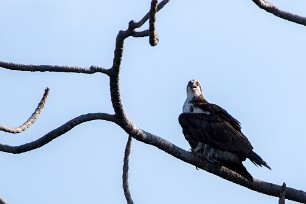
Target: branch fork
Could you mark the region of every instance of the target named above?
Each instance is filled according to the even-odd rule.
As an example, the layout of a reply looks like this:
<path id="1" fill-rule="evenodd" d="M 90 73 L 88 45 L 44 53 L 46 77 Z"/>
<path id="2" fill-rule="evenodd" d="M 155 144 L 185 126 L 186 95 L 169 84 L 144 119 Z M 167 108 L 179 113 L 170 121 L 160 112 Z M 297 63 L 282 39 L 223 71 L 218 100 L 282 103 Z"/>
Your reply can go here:
<path id="1" fill-rule="evenodd" d="M 150 133 L 140 129 L 131 121 L 125 113 L 120 94 L 119 78 L 124 47 L 124 40 L 129 37 L 144 37 L 149 36 L 149 41 L 151 45 L 156 45 L 158 41 L 157 33 L 155 29 L 156 13 L 166 5 L 171 0 L 164 0 L 157 4 L 158 0 L 152 0 L 150 11 L 138 22 L 130 21 L 127 30 L 119 32 L 116 38 L 116 42 L 112 67 L 108 69 L 103 67 L 93 66 L 88 68 L 80 67 L 57 66 L 41 65 L 24 65 L 4 62 L 0 61 L 0 66 L 7 69 L 23 71 L 54 72 L 82 73 L 86 74 L 101 73 L 109 76 L 109 80 L 111 100 L 115 114 L 99 113 L 91 113 L 82 115 L 75 118 L 48 133 L 37 140 L 29 143 L 18 146 L 11 146 L 0 143 L 0 151 L 9 153 L 18 154 L 33 150 L 41 147 L 47 144 L 56 138 L 64 134 L 79 124 L 93 120 L 102 120 L 115 123 L 123 129 L 129 136 L 125 153 L 123 179 L 123 184 L 126 197 L 128 203 L 133 203 L 128 187 L 128 159 L 130 152 L 132 138 L 154 146 L 178 159 L 202 169 L 232 182 L 261 193 L 277 197 L 283 200 L 286 199 L 306 203 L 306 192 L 290 188 L 285 185 L 281 186 L 256 179 L 251 183 L 232 171 L 209 162 L 198 157 L 194 154 L 186 151 L 159 136 Z M 294 16 L 285 12 L 278 10 L 271 4 L 263 0 L 253 0 L 258 6 L 280 17 L 306 26 L 306 21 L 304 17 Z M 34 115 L 38 115 L 42 108 L 48 94 L 47 89 L 40 103 L 42 107 L 37 109 L 30 118 Z M 142 27 L 144 23 L 149 20 L 149 29 L 141 31 L 136 31 L 136 29 Z M 6 131 L 12 133 L 20 131 L 18 128 L 15 130 Z M 9 130 L 9 128 L 2 126 L 2 131 Z M 32 123 L 36 120 L 29 119 Z"/>

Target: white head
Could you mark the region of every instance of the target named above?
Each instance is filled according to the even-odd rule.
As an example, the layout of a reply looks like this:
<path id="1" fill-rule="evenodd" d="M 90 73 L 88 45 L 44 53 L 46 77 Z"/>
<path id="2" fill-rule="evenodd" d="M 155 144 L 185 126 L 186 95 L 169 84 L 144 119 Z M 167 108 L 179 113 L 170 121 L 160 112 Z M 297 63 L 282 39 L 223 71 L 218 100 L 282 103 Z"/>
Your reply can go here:
<path id="1" fill-rule="evenodd" d="M 187 98 L 193 98 L 193 97 L 197 98 L 202 95 L 202 89 L 199 81 L 197 80 L 190 80 L 188 83 L 186 90 L 187 88 Z"/>

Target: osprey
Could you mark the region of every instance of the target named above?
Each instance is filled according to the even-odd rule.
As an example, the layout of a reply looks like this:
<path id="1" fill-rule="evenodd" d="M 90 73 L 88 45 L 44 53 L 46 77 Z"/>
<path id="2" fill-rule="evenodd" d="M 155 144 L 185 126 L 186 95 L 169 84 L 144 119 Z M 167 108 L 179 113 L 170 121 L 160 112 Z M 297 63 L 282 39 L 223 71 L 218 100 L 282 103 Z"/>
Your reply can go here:
<path id="1" fill-rule="evenodd" d="M 226 167 L 234 171 L 248 180 L 252 182 L 253 178 L 241 162 L 247 158 L 257 166 L 264 166 L 271 169 L 267 163 L 257 154 L 253 151 L 253 147 L 245 135 L 241 131 L 240 122 L 233 117 L 225 110 L 217 105 L 209 103 L 206 101 L 202 94 L 202 89 L 198 80 L 190 80 L 187 86 L 187 98 L 183 106 L 183 112 L 179 117 L 179 122 L 183 130 L 183 134 L 190 145 L 194 153 L 201 157 L 203 157 L 212 162 L 214 162 Z"/>

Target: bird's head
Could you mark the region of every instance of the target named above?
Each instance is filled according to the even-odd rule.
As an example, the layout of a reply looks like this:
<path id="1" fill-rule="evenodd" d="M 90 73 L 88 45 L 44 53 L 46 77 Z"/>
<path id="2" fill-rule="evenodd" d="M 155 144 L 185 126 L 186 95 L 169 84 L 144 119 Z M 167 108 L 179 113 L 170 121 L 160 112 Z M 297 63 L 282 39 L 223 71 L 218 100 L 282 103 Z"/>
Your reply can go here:
<path id="1" fill-rule="evenodd" d="M 199 81 L 197 80 L 191 80 L 188 82 L 187 89 L 187 97 L 194 98 L 194 97 L 197 98 L 200 96 L 202 96 L 202 89 Z"/>

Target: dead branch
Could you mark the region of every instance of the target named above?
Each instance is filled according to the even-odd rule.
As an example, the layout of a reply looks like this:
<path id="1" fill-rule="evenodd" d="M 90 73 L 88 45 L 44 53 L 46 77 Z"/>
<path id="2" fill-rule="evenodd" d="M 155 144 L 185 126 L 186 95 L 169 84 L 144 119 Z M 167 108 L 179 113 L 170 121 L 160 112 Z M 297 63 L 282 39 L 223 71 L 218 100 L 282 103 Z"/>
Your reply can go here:
<path id="1" fill-rule="evenodd" d="M 133 32 L 132 35 L 134 37 L 144 37 L 149 36 L 149 30 L 143 30 L 145 31 L 137 32 Z"/>
<path id="2" fill-rule="evenodd" d="M 133 202 L 129 188 L 128 176 L 129 166 L 129 157 L 131 149 L 131 145 L 132 137 L 130 136 L 129 135 L 125 150 L 124 157 L 123 173 L 122 177 L 123 181 L 123 186 L 124 194 L 128 204 L 134 204 L 134 202 Z"/>
<path id="3" fill-rule="evenodd" d="M 272 4 L 264 0 L 253 0 L 253 1 L 256 5 L 262 9 L 266 10 L 267 12 L 271 13 L 276 16 L 289 21 L 306 26 L 306 17 L 305 17 L 290 13 L 291 12 L 284 11 L 280 9 Z"/>
<path id="4" fill-rule="evenodd" d="M 282 186 L 267 182 L 258 179 L 254 179 L 254 182 L 249 182 L 245 179 L 239 175 L 232 171 L 226 168 L 202 159 L 202 158 L 196 156 L 194 153 L 186 151 L 166 140 L 160 137 L 144 131 L 134 126 L 130 132 L 134 132 L 133 138 L 145 143 L 152 145 L 181 160 L 187 163 L 191 164 L 208 172 L 223 178 L 227 180 L 250 189 L 270 196 L 279 197 L 281 192 Z M 306 203 L 306 192 L 292 188 L 286 186 L 286 193 L 285 198 L 289 200 L 298 201 L 296 202 Z M 133 124 L 128 125 L 133 127 Z"/>
<path id="5" fill-rule="evenodd" d="M 20 126 L 15 128 L 11 128 L 6 126 L 0 125 L 0 130 L 5 132 L 12 133 L 14 134 L 19 133 L 25 130 L 31 126 L 35 121 L 37 119 L 43 108 L 49 93 L 49 88 L 46 88 L 43 96 L 35 111 L 34 112 L 26 122 Z"/>
<path id="6" fill-rule="evenodd" d="M 156 31 L 155 20 L 156 22 L 156 16 L 158 0 L 152 0 L 151 5 L 149 20 L 149 42 L 151 46 L 156 46 L 158 43 L 158 35 Z"/>
<path id="7" fill-rule="evenodd" d="M 110 85 L 111 99 L 117 120 L 118 118 L 117 124 L 134 138 L 140 141 L 154 146 L 183 161 L 196 166 L 204 170 L 219 176 L 225 179 L 250 189 L 265 194 L 277 197 L 279 197 L 281 186 L 255 179 L 255 180 L 252 184 L 237 174 L 225 168 L 208 162 L 194 155 L 193 153 L 187 152 L 162 138 L 139 129 L 128 117 L 125 113 L 120 95 L 119 78 L 120 70 L 124 47 L 124 40 L 133 35 L 134 29 L 143 24 L 147 19 L 146 15 L 142 20 L 137 23 L 133 21 L 130 22 L 127 30 L 119 32 L 117 36 L 112 69 L 112 73 L 110 76 Z M 287 187 L 286 199 L 302 202 L 306 202 L 306 192 Z M 165 3 L 163 0 L 159 5 Z"/>
<path id="8" fill-rule="evenodd" d="M 133 29 L 141 27 L 149 18 L 150 14 L 150 12 L 149 12 L 138 22 L 131 21 L 134 23 L 133 27 L 135 28 Z M 160 2 L 157 6 L 157 12 L 163 8 L 166 4 L 170 2 L 170 0 L 164 0 Z"/>
<path id="9" fill-rule="evenodd" d="M 109 69 L 104 68 L 96 66 L 92 66 L 88 68 L 86 68 L 75 66 L 60 66 L 54 65 L 56 66 L 48 65 L 27 65 L 0 61 L 0 67 L 11 70 L 22 71 L 41 72 L 57 72 L 76 73 L 91 74 L 98 73 L 109 74 Z"/>
<path id="10" fill-rule="evenodd" d="M 119 89 L 119 76 L 121 63 L 123 54 L 123 50 L 124 40 L 130 36 L 134 36 L 135 32 L 134 30 L 137 28 L 141 27 L 149 18 L 149 13 L 147 13 L 139 22 L 131 21 L 129 22 L 128 29 L 124 31 L 120 30 L 116 38 L 116 42 L 114 54 L 113 63 L 111 70 L 111 74 L 109 75 L 110 79 L 110 87 L 111 99 L 115 113 L 119 123 L 122 124 L 128 123 L 131 124 L 136 127 L 130 120 L 125 113 L 121 100 Z M 165 6 L 170 0 L 162 0 L 157 6 L 157 12 Z M 144 37 L 148 35 L 143 35 L 143 37 Z M 145 34 L 147 34 L 146 31 Z"/>
<path id="11" fill-rule="evenodd" d="M 112 115 L 104 113 L 89 113 L 77 117 L 71 120 L 59 127 L 55 129 L 36 140 L 19 146 L 13 146 L 2 144 L 0 144 L 0 151 L 14 154 L 18 154 L 30 151 L 41 147 L 47 144 L 53 140 L 69 131 L 76 126 L 82 123 L 94 120 L 103 120 L 107 121 L 116 122 L 116 119 L 114 115 Z"/>
<path id="12" fill-rule="evenodd" d="M 282 186 L 255 179 L 254 182 L 249 182 L 234 172 L 228 169 L 209 162 L 197 156 L 178 147 L 166 140 L 160 137 L 140 129 L 131 121 L 125 113 L 123 105 L 121 101 L 119 82 L 119 77 L 124 46 L 124 40 L 129 37 L 144 37 L 150 35 L 148 30 L 137 32 L 135 30 L 136 28 L 140 28 L 149 18 L 149 12 L 139 22 L 131 21 L 126 31 L 119 31 L 116 40 L 112 69 L 99 68 L 99 72 L 107 74 L 110 79 L 110 86 L 111 100 L 115 114 L 113 115 L 102 113 L 93 113 L 80 116 L 69 121 L 58 128 L 53 130 L 37 140 L 23 145 L 17 146 L 0 145 L 0 151 L 17 154 L 32 150 L 40 147 L 48 143 L 54 139 L 62 135 L 81 123 L 93 120 L 104 120 L 116 123 L 132 137 L 144 143 L 152 145 L 181 160 L 232 182 L 250 189 L 264 194 L 279 197 L 282 190 Z M 24 68 L 16 67 L 12 70 L 29 71 L 47 71 L 64 72 L 89 73 L 93 73 L 93 70 L 84 68 L 72 68 L 62 67 L 58 69 L 55 69 L 56 66 L 49 66 L 43 65 L 42 67 L 29 65 L 20 65 Z M 306 194 L 304 191 L 298 190 L 288 187 L 284 187 L 283 193 L 286 191 L 285 198 L 294 201 L 306 203 Z M 157 11 L 164 7 L 170 0 L 164 0 L 158 4 Z M 6 62 L 5 66 L 0 61 L 0 66 L 8 67 Z M 258 2 L 266 2 L 262 0 Z M 256 3 L 258 1 L 252 0 Z"/>

